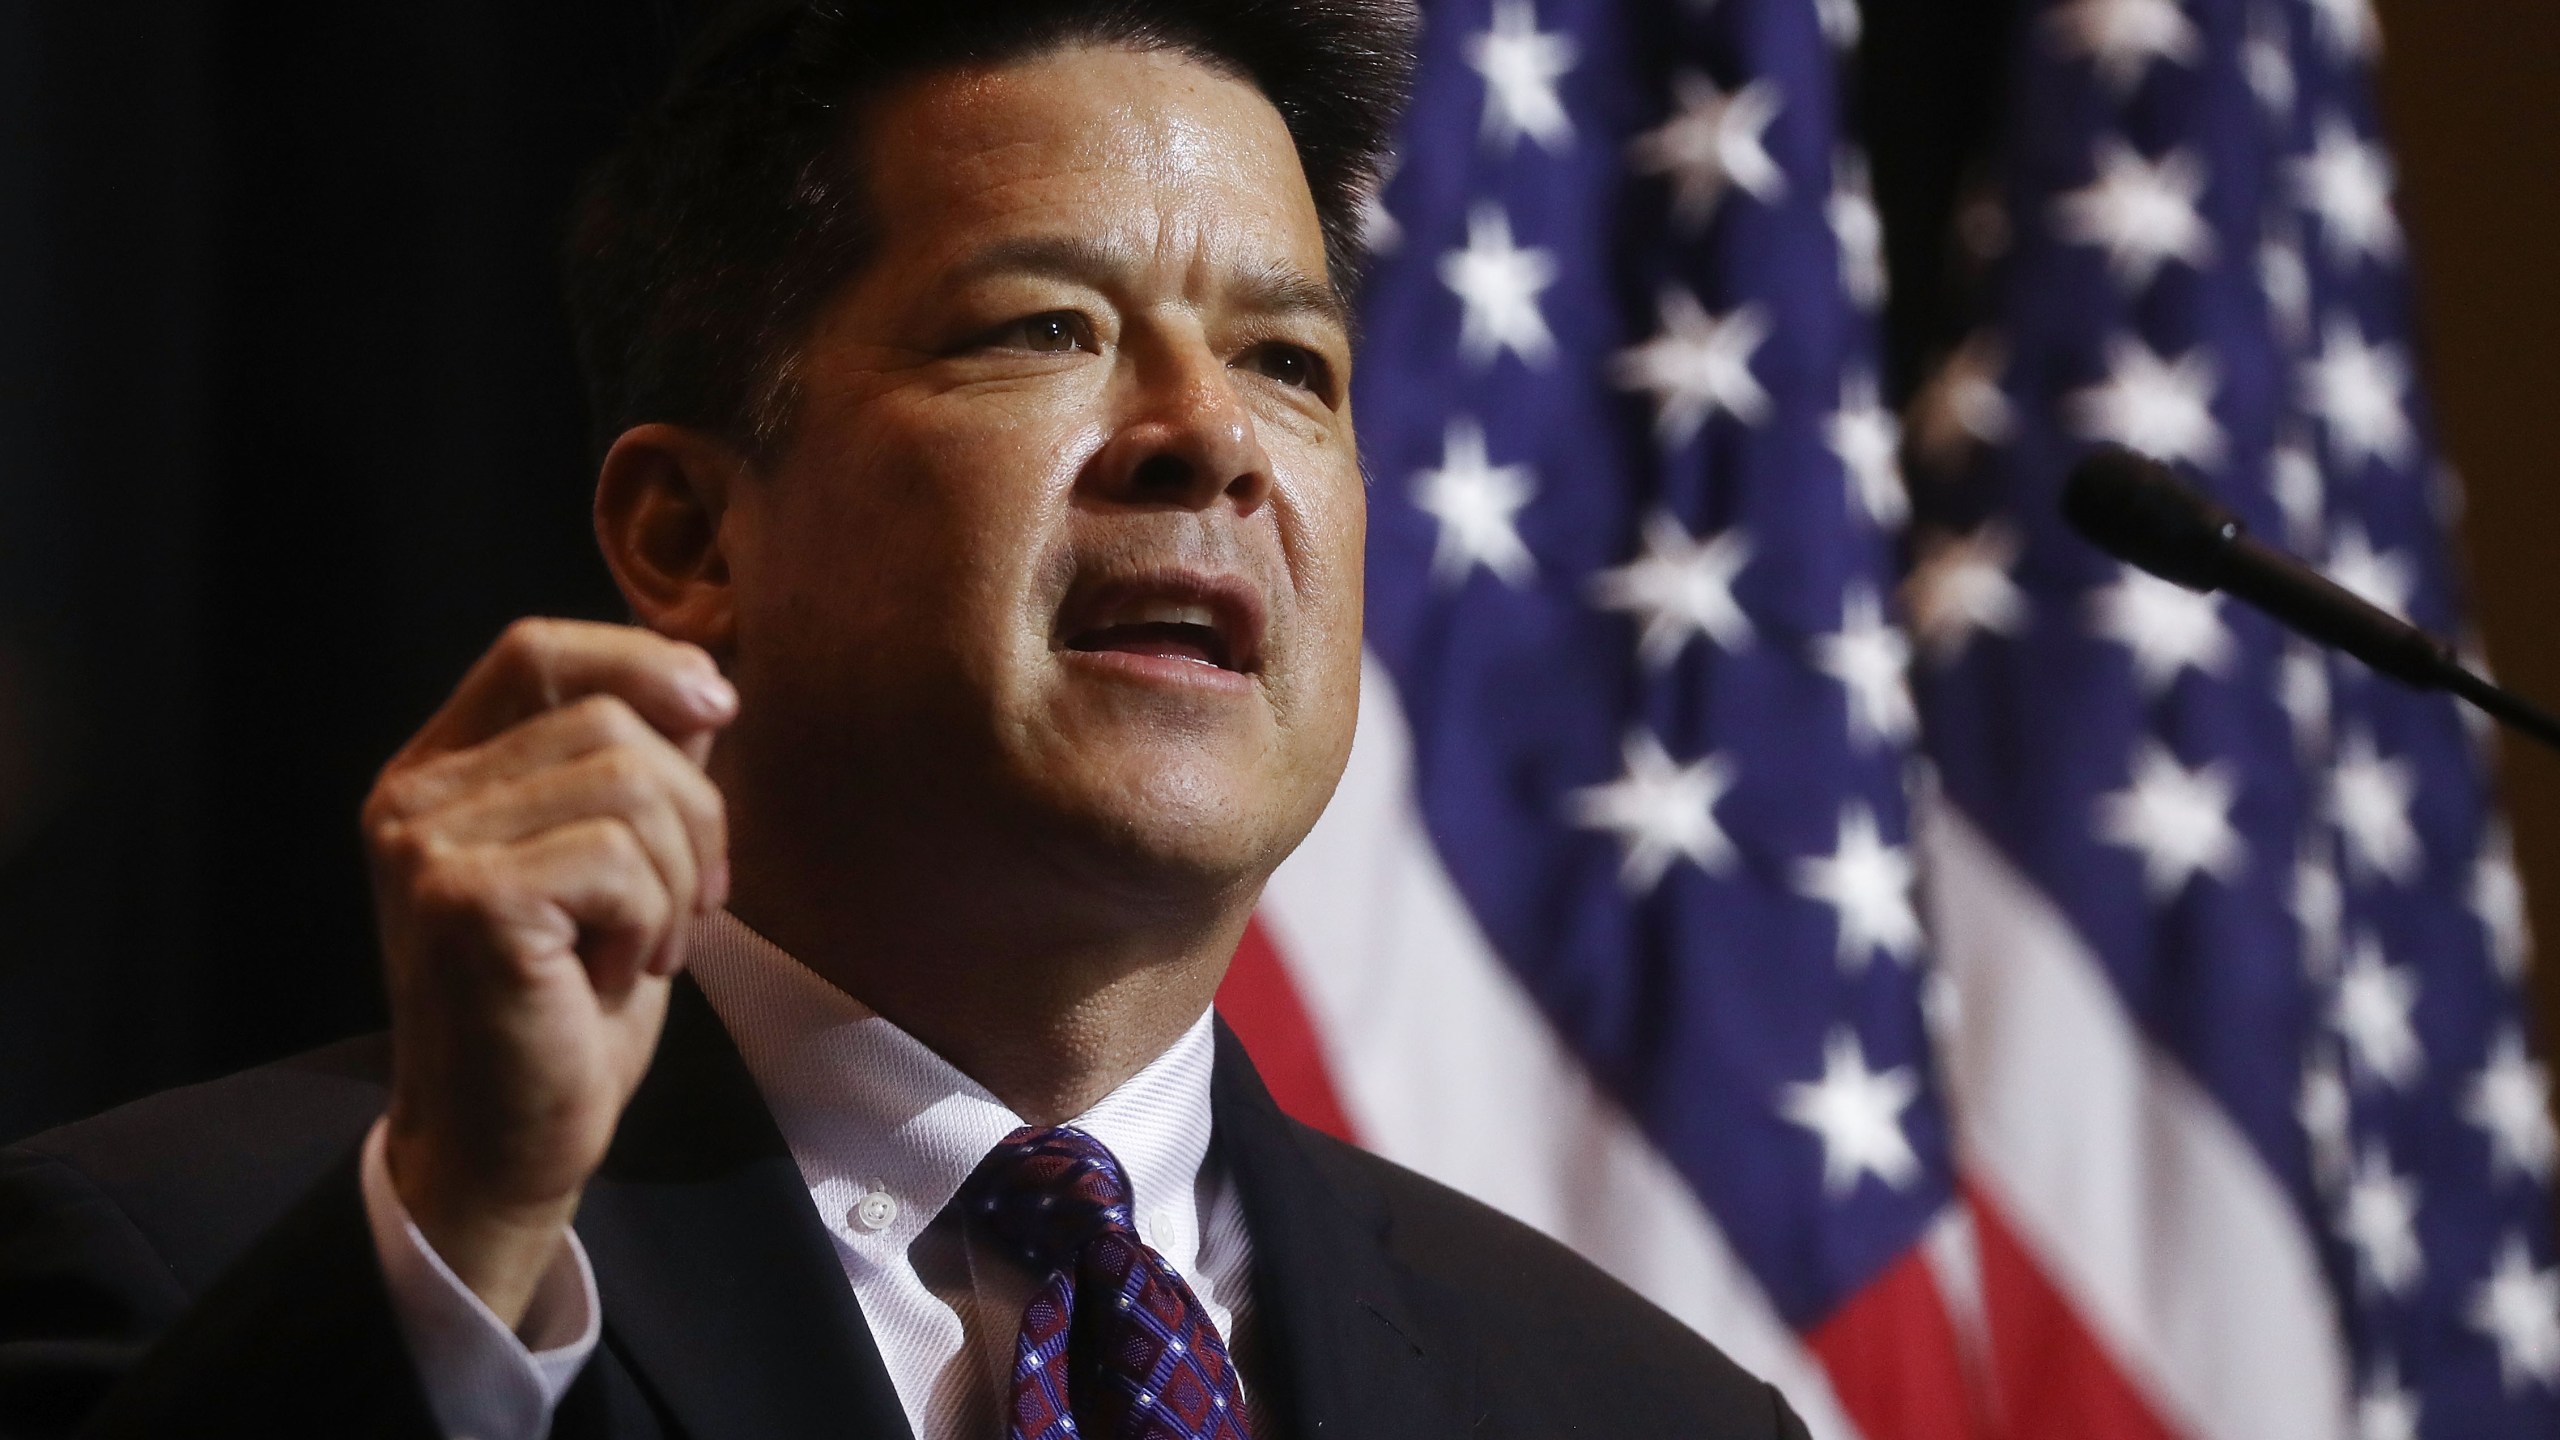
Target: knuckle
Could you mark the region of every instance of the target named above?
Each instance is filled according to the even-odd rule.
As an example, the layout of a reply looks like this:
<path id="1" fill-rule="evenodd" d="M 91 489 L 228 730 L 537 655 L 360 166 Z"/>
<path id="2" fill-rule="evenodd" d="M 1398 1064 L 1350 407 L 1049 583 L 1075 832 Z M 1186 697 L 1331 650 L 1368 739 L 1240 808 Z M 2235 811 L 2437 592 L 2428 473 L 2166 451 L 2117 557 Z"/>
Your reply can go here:
<path id="1" fill-rule="evenodd" d="M 575 726 L 581 733 L 601 743 L 625 742 L 636 739 L 648 730 L 645 724 L 626 701 L 614 694 L 600 692 L 584 696 L 568 707 Z"/>
<path id="2" fill-rule="evenodd" d="M 444 917 L 481 914 L 490 909 L 495 896 L 486 868 L 473 863 L 454 848 L 419 840 L 414 846 L 412 863 L 408 868 L 410 902 L 421 915 Z"/>
<path id="3" fill-rule="evenodd" d="M 655 891 L 669 882 L 658 851 L 651 846 L 642 832 L 643 820 L 625 817 L 609 822 L 616 866 L 628 874 L 646 882 L 646 888 Z"/>
<path id="4" fill-rule="evenodd" d="M 503 679 L 518 683 L 537 680 L 546 673 L 550 657 L 558 645 L 557 623 L 542 617 L 521 617 L 509 623 L 492 649 L 491 658 Z"/>
<path id="5" fill-rule="evenodd" d="M 500 647 L 514 652 L 546 650 L 557 633 L 558 623 L 545 616 L 522 616 L 511 621 L 502 632 L 499 643 Z"/>
<path id="6" fill-rule="evenodd" d="M 655 872 L 648 853 L 637 832 L 628 821 L 617 818 L 591 821 L 592 843 L 601 853 L 602 863 L 621 872 Z"/>
<path id="7" fill-rule="evenodd" d="M 361 819 L 368 834 L 391 824 L 396 825 L 419 813 L 423 806 L 425 783 L 415 770 L 390 770 L 380 777 L 364 803 Z"/>
<path id="8" fill-rule="evenodd" d="M 628 923 L 638 928 L 656 932 L 669 924 L 677 908 L 670 884 L 643 841 L 628 823 L 611 823 L 606 843 L 612 857 L 609 863 L 618 881 L 613 887 L 620 897 L 618 904 Z"/>
<path id="9" fill-rule="evenodd" d="M 365 837 L 369 853 L 378 867 L 394 876 L 417 876 L 432 866 L 438 857 L 438 846 L 429 832 L 405 814 L 396 813 L 368 814 L 365 824 Z"/>
<path id="10" fill-rule="evenodd" d="M 613 801 L 626 807 L 654 798 L 663 788 L 658 782 L 657 768 L 644 750 L 634 744 L 620 743 L 598 750 L 586 763 Z"/>

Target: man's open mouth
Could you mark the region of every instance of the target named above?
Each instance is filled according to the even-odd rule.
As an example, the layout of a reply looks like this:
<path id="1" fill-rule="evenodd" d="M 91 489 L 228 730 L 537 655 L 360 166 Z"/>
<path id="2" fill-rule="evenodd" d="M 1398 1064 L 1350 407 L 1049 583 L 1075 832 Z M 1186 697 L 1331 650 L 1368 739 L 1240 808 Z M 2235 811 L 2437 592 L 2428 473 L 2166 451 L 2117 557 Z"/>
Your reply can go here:
<path id="1" fill-rule="evenodd" d="M 1238 581 L 1187 574 L 1157 574 L 1116 579 L 1078 588 L 1062 608 L 1058 631 L 1063 648 L 1090 653 L 1117 653 L 1191 663 L 1239 673 L 1251 673 L 1259 668 L 1263 616 L 1258 596 Z"/>

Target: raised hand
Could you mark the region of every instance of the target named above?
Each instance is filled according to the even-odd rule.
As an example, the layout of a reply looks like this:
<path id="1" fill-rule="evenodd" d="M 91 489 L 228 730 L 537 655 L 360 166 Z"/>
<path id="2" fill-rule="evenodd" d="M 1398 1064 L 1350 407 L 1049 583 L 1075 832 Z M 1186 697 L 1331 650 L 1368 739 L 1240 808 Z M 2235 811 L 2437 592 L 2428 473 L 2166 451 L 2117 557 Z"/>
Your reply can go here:
<path id="1" fill-rule="evenodd" d="M 530 619 L 516 623 L 469 672 L 444 706 L 384 768 L 362 810 L 393 1018 L 394 1066 L 386 1152 L 395 1189 L 437 1254 L 509 1325 L 518 1323 L 654 1051 L 691 921 L 727 899 L 724 802 L 702 769 L 716 733 L 736 715 L 737 697 L 706 652 L 635 627 Z"/>

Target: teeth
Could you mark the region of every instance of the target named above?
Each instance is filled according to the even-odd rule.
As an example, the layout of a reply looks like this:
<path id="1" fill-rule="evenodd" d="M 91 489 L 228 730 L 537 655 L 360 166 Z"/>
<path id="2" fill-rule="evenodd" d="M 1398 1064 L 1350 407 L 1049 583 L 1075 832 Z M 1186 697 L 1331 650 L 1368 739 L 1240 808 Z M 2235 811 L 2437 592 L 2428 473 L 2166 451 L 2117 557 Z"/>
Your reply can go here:
<path id="1" fill-rule="evenodd" d="M 1116 607 L 1109 620 L 1112 625 L 1163 624 L 1193 625 L 1212 629 L 1216 629 L 1216 616 L 1212 608 L 1203 604 L 1156 600 L 1147 600 Z"/>

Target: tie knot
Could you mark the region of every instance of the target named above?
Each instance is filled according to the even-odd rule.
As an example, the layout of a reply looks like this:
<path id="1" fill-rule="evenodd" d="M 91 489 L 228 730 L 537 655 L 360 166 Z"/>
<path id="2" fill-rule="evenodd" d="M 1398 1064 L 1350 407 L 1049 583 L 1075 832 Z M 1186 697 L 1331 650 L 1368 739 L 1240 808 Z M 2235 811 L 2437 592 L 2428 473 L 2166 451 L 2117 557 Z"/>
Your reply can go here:
<path id="1" fill-rule="evenodd" d="M 1037 1274 L 1071 1265 L 1088 1241 L 1108 1232 L 1134 1233 L 1128 1184 L 1115 1157 L 1095 1138 L 1070 1126 L 1018 1128 L 999 1143 L 973 1175 L 968 1186 L 969 1204 L 977 1220 Z"/>

